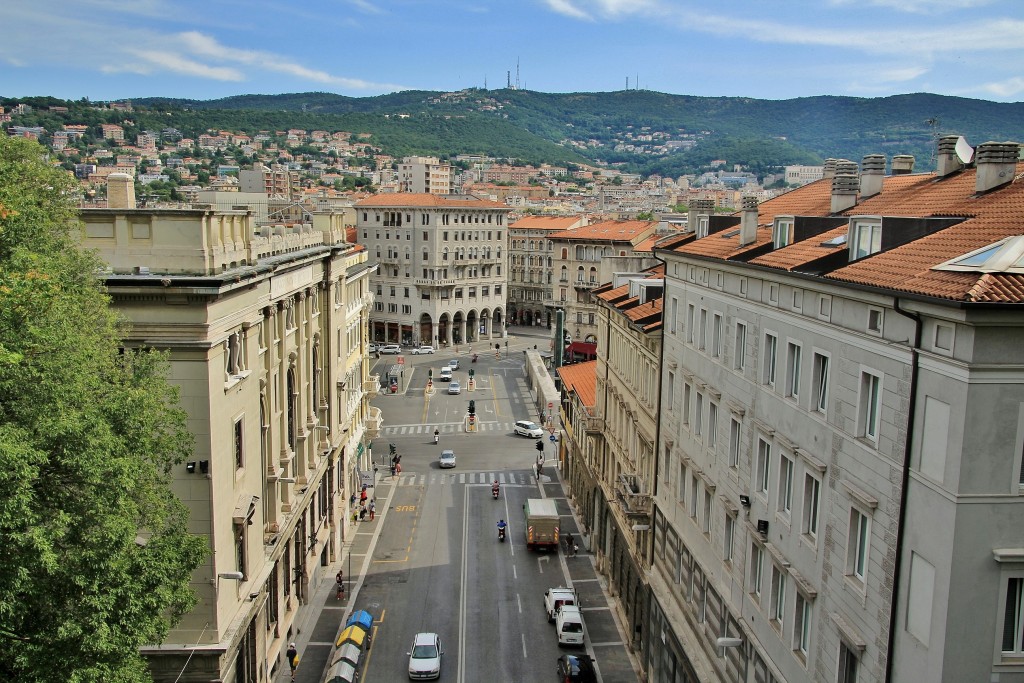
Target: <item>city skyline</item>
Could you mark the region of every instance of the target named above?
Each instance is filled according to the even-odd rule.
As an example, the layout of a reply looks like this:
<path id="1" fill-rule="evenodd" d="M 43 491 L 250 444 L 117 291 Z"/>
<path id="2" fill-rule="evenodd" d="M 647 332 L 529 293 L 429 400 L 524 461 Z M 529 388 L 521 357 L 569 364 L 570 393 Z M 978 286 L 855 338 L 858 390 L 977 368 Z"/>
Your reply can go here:
<path id="1" fill-rule="evenodd" d="M 507 84 L 544 92 L 593 92 L 640 88 L 678 94 L 782 99 L 818 95 L 877 97 L 916 91 L 1008 102 L 1024 99 L 1024 79 L 1016 66 L 1024 61 L 1024 8 L 1011 0 L 841 0 L 683 5 L 671 0 L 535 0 L 498 4 L 453 0 L 426 3 L 409 0 L 314 0 L 297 7 L 277 1 L 197 3 L 193 1 L 62 0 L 44 5 L 15 0 L 5 8 L 7 31 L 0 52 L 0 96 L 15 97 L 50 95 L 58 98 L 107 100 L 158 96 L 209 99 L 241 94 L 324 91 L 359 97 L 410 89 L 447 91 L 471 87 L 504 88 Z"/>

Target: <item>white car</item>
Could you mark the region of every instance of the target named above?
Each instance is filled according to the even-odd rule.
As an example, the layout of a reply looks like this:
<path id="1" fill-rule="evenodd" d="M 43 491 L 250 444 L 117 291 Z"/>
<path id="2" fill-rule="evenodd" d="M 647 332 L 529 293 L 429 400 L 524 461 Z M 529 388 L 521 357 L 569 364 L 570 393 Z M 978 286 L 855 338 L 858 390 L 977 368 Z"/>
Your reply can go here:
<path id="1" fill-rule="evenodd" d="M 409 665 L 408 670 L 409 678 L 418 680 L 429 679 L 436 679 L 440 677 L 441 661 L 442 652 L 439 637 L 436 633 L 417 633 L 414 638 L 411 652 L 407 653 L 409 657 Z"/>
<path id="2" fill-rule="evenodd" d="M 368 353 L 373 354 L 377 352 L 379 348 L 378 344 L 374 343 L 369 343 L 367 347 L 367 349 Z"/>
<path id="3" fill-rule="evenodd" d="M 518 435 L 534 438 L 540 438 L 544 436 L 544 430 L 538 425 L 532 421 L 520 420 L 515 423 L 514 428 L 514 433 Z"/>
<path id="4" fill-rule="evenodd" d="M 461 394 L 461 388 L 459 382 L 454 380 L 449 383 L 448 390 L 448 394 Z"/>
<path id="5" fill-rule="evenodd" d="M 388 344 L 383 346 L 378 347 L 378 352 L 382 354 L 387 354 L 396 355 L 401 352 L 401 347 L 396 344 Z"/>
<path id="6" fill-rule="evenodd" d="M 425 345 L 414 348 L 412 351 L 412 355 L 427 354 L 434 354 L 435 350 L 433 346 L 428 345 Z"/>
<path id="7" fill-rule="evenodd" d="M 439 381 L 451 381 L 453 378 L 452 372 L 450 367 L 443 367 L 440 371 L 438 378 Z"/>
<path id="8" fill-rule="evenodd" d="M 441 452 L 438 463 L 440 468 L 454 468 L 456 465 L 456 457 L 453 450 L 447 449 Z"/>

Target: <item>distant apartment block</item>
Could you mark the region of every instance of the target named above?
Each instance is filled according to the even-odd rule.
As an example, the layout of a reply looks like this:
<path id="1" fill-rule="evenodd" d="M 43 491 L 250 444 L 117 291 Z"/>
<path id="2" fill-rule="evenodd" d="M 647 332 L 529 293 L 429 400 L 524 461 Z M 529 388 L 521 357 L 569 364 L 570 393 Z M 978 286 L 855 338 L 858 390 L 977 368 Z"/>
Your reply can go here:
<path id="1" fill-rule="evenodd" d="M 784 168 L 784 180 L 789 185 L 802 186 L 815 181 L 822 179 L 825 167 L 821 166 L 791 165 Z"/>
<path id="2" fill-rule="evenodd" d="M 405 158 L 399 163 L 398 174 L 399 192 L 437 194 L 450 194 L 452 187 L 452 177 L 451 166 L 435 157 L 425 157 L 415 156 Z"/>

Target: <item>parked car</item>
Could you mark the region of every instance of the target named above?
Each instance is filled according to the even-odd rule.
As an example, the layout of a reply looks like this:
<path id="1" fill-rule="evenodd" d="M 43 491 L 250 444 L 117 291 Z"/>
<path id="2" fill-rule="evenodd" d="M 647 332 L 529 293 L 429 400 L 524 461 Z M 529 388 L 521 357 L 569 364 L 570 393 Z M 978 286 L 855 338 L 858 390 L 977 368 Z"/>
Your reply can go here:
<path id="1" fill-rule="evenodd" d="M 460 364 L 458 359 L 451 359 L 448 363 L 448 367 L 452 370 L 456 370 L 460 368 Z"/>
<path id="2" fill-rule="evenodd" d="M 584 646 L 584 629 L 582 616 L 579 607 L 575 605 L 562 605 L 557 612 L 555 621 L 558 641 L 559 646 L 565 645 Z"/>
<path id="3" fill-rule="evenodd" d="M 440 371 L 438 378 L 439 381 L 451 381 L 453 377 L 451 367 L 443 367 Z"/>
<path id="4" fill-rule="evenodd" d="M 369 343 L 367 347 L 367 350 L 369 354 L 375 354 L 379 349 L 380 348 L 378 344 L 374 343 Z"/>
<path id="5" fill-rule="evenodd" d="M 570 655 L 566 654 L 558 658 L 557 663 L 557 668 L 558 680 L 564 683 L 597 683 L 597 678 L 592 658 L 586 655 Z"/>
<path id="6" fill-rule="evenodd" d="M 388 344 L 378 348 L 378 352 L 382 354 L 390 354 L 395 355 L 401 353 L 401 347 L 396 344 Z"/>
<path id="7" fill-rule="evenodd" d="M 448 394 L 461 394 L 461 387 L 459 382 L 454 380 L 449 383 L 448 390 Z"/>
<path id="8" fill-rule="evenodd" d="M 514 433 L 518 435 L 534 438 L 542 438 L 544 435 L 544 430 L 534 422 L 525 420 L 520 420 L 515 423 L 514 428 Z"/>
<path id="9" fill-rule="evenodd" d="M 408 671 L 410 679 L 436 679 L 440 677 L 441 657 L 444 653 L 441 649 L 439 636 L 435 633 L 417 633 L 414 638 L 411 651 L 407 653 L 409 657 Z"/>
<path id="10" fill-rule="evenodd" d="M 554 622 L 558 611 L 564 605 L 577 605 L 577 596 L 574 588 L 559 587 L 546 590 L 544 597 L 545 610 L 547 614 L 549 622 Z"/>
<path id="11" fill-rule="evenodd" d="M 456 457 L 454 451 L 446 449 L 441 452 L 439 459 L 439 468 L 454 468 L 456 465 Z"/>
<path id="12" fill-rule="evenodd" d="M 431 354 L 435 353 L 434 347 L 429 345 L 423 345 L 412 349 L 412 354 L 416 355 L 423 354 Z"/>

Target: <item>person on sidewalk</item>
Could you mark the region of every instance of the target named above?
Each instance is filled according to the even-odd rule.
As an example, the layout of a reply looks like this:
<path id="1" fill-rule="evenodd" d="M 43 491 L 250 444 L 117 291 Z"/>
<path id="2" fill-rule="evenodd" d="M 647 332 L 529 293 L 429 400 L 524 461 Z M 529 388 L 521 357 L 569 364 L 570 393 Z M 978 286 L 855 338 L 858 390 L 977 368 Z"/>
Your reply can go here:
<path id="1" fill-rule="evenodd" d="M 336 596 L 339 601 L 344 598 L 344 589 L 345 591 L 343 572 L 342 570 L 339 570 L 336 577 Z"/>
<path id="2" fill-rule="evenodd" d="M 289 646 L 286 652 L 286 658 L 288 661 L 290 667 L 292 680 L 294 680 L 296 670 L 299 660 L 296 645 L 293 641 Z"/>
<path id="3" fill-rule="evenodd" d="M 375 499 L 371 499 L 368 507 L 369 513 L 369 517 L 370 521 L 373 521 L 375 517 Z"/>

